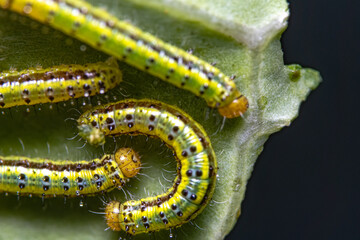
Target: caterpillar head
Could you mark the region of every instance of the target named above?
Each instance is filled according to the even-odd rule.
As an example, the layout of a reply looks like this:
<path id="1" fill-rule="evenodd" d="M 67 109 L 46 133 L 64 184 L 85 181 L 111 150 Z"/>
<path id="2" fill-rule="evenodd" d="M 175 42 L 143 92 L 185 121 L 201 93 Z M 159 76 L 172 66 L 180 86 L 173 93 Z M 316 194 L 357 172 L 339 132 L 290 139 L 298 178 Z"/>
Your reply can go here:
<path id="1" fill-rule="evenodd" d="M 127 202 L 127 205 L 120 204 L 122 203 L 118 201 L 112 201 L 106 205 L 105 212 L 105 217 L 108 227 L 114 231 L 126 231 L 127 234 L 131 235 L 135 235 L 139 232 L 136 231 L 138 227 L 138 226 L 134 225 L 136 224 L 135 219 L 131 216 L 132 212 L 135 208 L 131 205 L 133 204 Z M 135 202 L 137 201 L 133 201 L 131 202 Z"/>
<path id="2" fill-rule="evenodd" d="M 90 126 L 86 124 L 82 124 L 78 126 L 79 131 L 79 135 L 92 145 L 103 145 L 105 142 L 105 136 L 103 132 L 99 129 L 95 127 Z"/>
<path id="3" fill-rule="evenodd" d="M 139 170 L 140 172 L 141 164 L 140 157 L 137 152 L 136 152 L 131 148 L 121 148 L 116 151 L 115 156 L 115 160 L 125 177 L 131 178 L 138 174 Z"/>
<path id="4" fill-rule="evenodd" d="M 218 108 L 219 113 L 223 116 L 227 118 L 235 118 L 241 116 L 245 113 L 249 106 L 249 105 L 248 101 L 246 97 L 242 95 L 240 95 L 240 96 L 236 98 L 229 104 L 225 106 Z"/>
<path id="5" fill-rule="evenodd" d="M 106 205 L 105 214 L 106 222 L 110 229 L 114 231 L 120 231 L 122 230 L 120 226 L 120 217 L 122 205 L 121 204 L 119 201 L 112 201 Z"/>

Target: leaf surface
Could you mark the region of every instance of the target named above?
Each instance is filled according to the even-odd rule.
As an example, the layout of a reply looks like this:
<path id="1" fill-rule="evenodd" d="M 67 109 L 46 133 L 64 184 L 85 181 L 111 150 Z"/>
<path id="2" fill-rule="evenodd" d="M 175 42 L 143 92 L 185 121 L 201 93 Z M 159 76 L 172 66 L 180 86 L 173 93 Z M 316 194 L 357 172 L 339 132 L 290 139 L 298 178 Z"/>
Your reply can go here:
<path id="1" fill-rule="evenodd" d="M 295 65 L 285 66 L 279 38 L 286 25 L 288 15 L 287 2 L 280 0 L 251 0 L 235 1 L 205 0 L 195 1 L 185 0 L 117 1 L 105 0 L 100 3 L 93 0 L 94 5 L 103 7 L 119 18 L 126 20 L 170 43 L 184 49 L 193 49 L 195 55 L 208 61 L 217 63 L 217 67 L 229 75 L 236 75 L 237 86 L 249 100 L 250 108 L 243 118 L 223 120 L 216 110 L 209 109 L 203 100 L 123 63 L 119 63 L 125 80 L 120 85 L 109 93 L 109 99 L 94 96 L 92 103 L 118 100 L 130 97 L 157 99 L 179 107 L 188 113 L 206 129 L 216 152 L 219 167 L 217 184 L 213 200 L 198 218 L 171 232 L 180 239 L 223 239 L 231 230 L 240 214 L 240 204 L 244 197 L 247 182 L 253 169 L 256 159 L 269 135 L 290 124 L 298 114 L 300 104 L 322 80 L 318 72 Z M 112 138 L 108 139 L 104 149 L 87 145 L 83 147 L 83 141 L 78 138 L 70 139 L 77 134 L 75 119 L 89 106 L 86 99 L 79 99 L 72 105 L 68 102 L 54 105 L 51 111 L 49 103 L 32 107 L 21 107 L 0 111 L 0 155 L 18 155 L 70 160 L 91 159 L 113 151 L 115 147 Z M 0 198 L 0 218 L 1 226 L 0 239 L 115 239 L 119 239 L 119 233 L 103 230 L 107 227 L 102 216 L 94 214 L 87 210 L 102 212 L 103 205 L 98 197 L 83 199 L 85 206 L 79 207 L 80 199 L 68 199 L 65 204 L 63 198 L 45 200 L 23 197 L 9 196 Z M 108 56 L 68 36 L 16 14 L 0 10 L 0 72 L 14 68 L 19 70 L 37 66 L 48 67 L 61 64 L 81 64 L 106 60 Z M 170 186 L 174 178 L 176 163 L 170 150 L 158 140 L 139 137 L 122 136 L 116 140 L 118 146 L 131 146 L 141 154 L 146 167 L 139 178 L 130 181 L 123 192 L 115 190 L 104 198 L 115 198 L 121 201 L 131 198 L 129 194 L 135 199 L 161 193 Z M 154 233 L 156 239 L 169 239 L 169 231 Z M 149 239 L 146 234 L 135 239 Z"/>

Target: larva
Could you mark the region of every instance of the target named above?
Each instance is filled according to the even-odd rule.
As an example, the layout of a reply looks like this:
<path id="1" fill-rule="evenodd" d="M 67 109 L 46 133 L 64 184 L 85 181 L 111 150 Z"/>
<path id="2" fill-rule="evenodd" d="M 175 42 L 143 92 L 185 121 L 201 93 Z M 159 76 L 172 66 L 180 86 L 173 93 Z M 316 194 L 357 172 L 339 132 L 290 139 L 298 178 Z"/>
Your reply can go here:
<path id="1" fill-rule="evenodd" d="M 47 197 L 64 196 L 68 197 L 85 196 L 89 196 L 110 191 L 115 188 L 120 188 L 125 184 L 127 179 L 136 175 L 140 169 L 140 159 L 138 154 L 130 148 L 120 148 L 113 154 L 106 154 L 100 159 L 94 159 L 91 161 L 80 161 L 76 162 L 70 161 L 55 161 L 46 159 L 22 157 L 16 156 L 0 157 L 0 192 L 12 193 L 20 195 L 25 195 Z"/>
<path id="2" fill-rule="evenodd" d="M 108 13 L 81 0 L 0 0 L 0 6 L 30 17 L 42 23 L 48 24 L 57 29 L 88 44 L 93 47 L 113 56 L 139 69 L 147 72 L 179 87 L 192 92 L 196 95 L 204 98 L 209 106 L 218 108 L 221 115 L 228 118 L 232 118 L 240 116 L 248 109 L 248 100 L 237 89 L 235 83 L 227 76 L 218 69 L 204 61 L 183 50 L 166 43 L 152 35 L 143 31 L 138 28 L 116 18 Z"/>
<path id="3" fill-rule="evenodd" d="M 136 134 L 143 134 L 160 138 L 172 149 L 177 160 L 177 175 L 171 188 L 165 193 L 159 195 L 138 200 L 128 201 L 121 203 L 116 201 L 110 202 L 106 208 L 106 217 L 108 226 L 115 231 L 123 230 L 132 235 L 177 227 L 196 217 L 205 207 L 213 194 L 216 178 L 217 168 L 216 157 L 207 134 L 202 127 L 181 110 L 177 108 L 158 101 L 148 100 L 138 100 L 130 99 L 97 107 L 84 113 L 78 120 L 80 135 L 93 144 L 100 144 L 105 142 L 105 135 Z"/>
<path id="4" fill-rule="evenodd" d="M 87 97 L 97 94 L 103 94 L 120 83 L 122 79 L 122 75 L 114 58 L 110 58 L 107 62 L 91 63 L 84 65 L 64 65 L 43 69 L 39 69 L 33 68 L 20 71 L 10 71 L 0 73 L 0 108 L 8 108 L 21 105 L 31 105 L 50 102 L 54 103 L 68 100 L 72 98 Z"/>

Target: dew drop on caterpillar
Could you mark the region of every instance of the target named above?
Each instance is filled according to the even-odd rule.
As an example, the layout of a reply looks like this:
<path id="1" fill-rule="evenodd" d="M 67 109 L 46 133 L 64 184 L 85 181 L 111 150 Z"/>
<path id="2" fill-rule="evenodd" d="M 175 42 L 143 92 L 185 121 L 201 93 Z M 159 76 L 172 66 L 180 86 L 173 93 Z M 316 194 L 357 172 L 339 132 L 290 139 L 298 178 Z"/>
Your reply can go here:
<path id="1" fill-rule="evenodd" d="M 248 100 L 237 89 L 235 83 L 227 76 L 218 69 L 208 63 L 181 49 L 166 43 L 152 35 L 143 31 L 136 27 L 124 21 L 120 20 L 101 9 L 94 7 L 88 3 L 81 0 L 62 0 L 58 1 L 52 0 L 0 0 L 0 7 L 28 16 L 38 21 L 49 25 L 61 31 L 86 43 L 95 48 L 113 56 L 141 70 L 145 71 L 166 81 L 180 88 L 190 91 L 196 95 L 204 98 L 209 106 L 218 108 L 220 114 L 227 118 L 232 118 L 240 116 L 248 109 Z"/>
<path id="2" fill-rule="evenodd" d="M 73 98 L 86 97 L 92 96 L 96 94 L 102 94 L 119 84 L 122 80 L 122 74 L 117 65 L 116 59 L 111 58 L 105 62 L 91 63 L 84 65 L 66 65 L 54 66 L 50 68 L 42 69 L 33 68 L 20 71 L 9 71 L 0 73 L 0 108 L 8 108 L 21 105 L 32 105 L 42 103 L 54 103 L 68 100 Z"/>
<path id="3" fill-rule="evenodd" d="M 158 101 L 148 100 L 138 100 L 130 99 L 97 107 L 82 114 L 78 120 L 79 134 L 90 143 L 101 144 L 105 142 L 105 135 L 115 136 L 123 134 L 142 134 L 159 138 L 163 141 L 172 149 L 177 160 L 177 175 L 171 188 L 165 193 L 159 195 L 138 200 L 133 200 L 122 203 L 115 201 L 109 203 L 106 208 L 106 218 L 108 226 L 113 230 L 118 231 L 122 230 L 132 235 L 177 227 L 196 217 L 205 207 L 212 197 L 215 185 L 217 168 L 216 157 L 207 134 L 201 125 L 192 120 L 190 116 L 177 108 Z"/>
<path id="4" fill-rule="evenodd" d="M 100 159 L 94 159 L 90 161 L 55 161 L 46 159 L 15 156 L 0 157 L 0 192 L 11 193 L 21 195 L 28 195 L 46 197 L 64 196 L 68 197 L 89 196 L 110 191 L 116 188 L 120 188 L 126 183 L 127 179 L 133 177 L 139 172 L 141 163 L 139 155 L 132 148 L 120 148 L 113 154 L 106 154 Z"/>

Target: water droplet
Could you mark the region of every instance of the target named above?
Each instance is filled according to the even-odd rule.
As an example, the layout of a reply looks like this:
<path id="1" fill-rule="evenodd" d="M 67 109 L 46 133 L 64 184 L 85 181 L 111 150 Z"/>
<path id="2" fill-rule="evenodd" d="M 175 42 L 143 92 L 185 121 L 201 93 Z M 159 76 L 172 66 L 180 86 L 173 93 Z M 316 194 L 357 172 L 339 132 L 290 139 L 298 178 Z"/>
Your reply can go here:
<path id="1" fill-rule="evenodd" d="M 169 238 L 172 239 L 173 238 L 172 229 L 170 227 L 169 232 L 170 230 Z"/>

